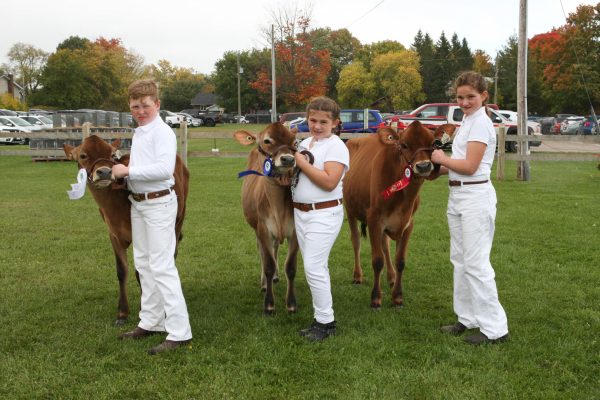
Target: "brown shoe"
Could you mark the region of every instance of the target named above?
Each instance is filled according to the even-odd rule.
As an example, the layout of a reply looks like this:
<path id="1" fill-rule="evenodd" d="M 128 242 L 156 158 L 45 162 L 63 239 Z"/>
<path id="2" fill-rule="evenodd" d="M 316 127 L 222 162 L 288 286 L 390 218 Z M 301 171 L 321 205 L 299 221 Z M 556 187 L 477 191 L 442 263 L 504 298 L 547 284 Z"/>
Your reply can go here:
<path id="1" fill-rule="evenodd" d="M 467 330 L 467 327 L 461 323 L 459 322 L 454 323 L 456 324 L 443 326 L 440 329 L 441 332 L 454 335 L 457 336 L 463 333 Z"/>
<path id="2" fill-rule="evenodd" d="M 166 340 L 160 344 L 148 350 L 148 354 L 153 355 L 177 349 L 178 348 L 190 344 L 192 340 L 177 341 Z"/>
<path id="3" fill-rule="evenodd" d="M 469 344 L 477 346 L 485 343 L 494 344 L 506 341 L 509 337 L 509 336 L 508 332 L 507 334 L 496 339 L 490 339 L 484 334 L 480 332 L 478 334 L 472 335 L 465 338 L 465 342 L 469 343 Z"/>
<path id="4" fill-rule="evenodd" d="M 135 340 L 151 336 L 158 334 L 165 333 L 163 332 L 146 330 L 138 326 L 134 330 L 127 332 L 121 334 L 120 337 L 121 340 L 127 339 L 131 339 Z"/>

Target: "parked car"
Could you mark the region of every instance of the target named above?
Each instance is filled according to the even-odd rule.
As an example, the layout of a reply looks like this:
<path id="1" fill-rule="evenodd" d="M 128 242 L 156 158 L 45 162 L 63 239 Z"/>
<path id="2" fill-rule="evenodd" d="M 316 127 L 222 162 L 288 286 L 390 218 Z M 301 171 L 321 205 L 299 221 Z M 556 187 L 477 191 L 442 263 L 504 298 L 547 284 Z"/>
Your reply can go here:
<path id="1" fill-rule="evenodd" d="M 280 115 L 279 122 L 283 124 L 285 126 L 289 127 L 292 121 L 305 116 L 306 112 L 291 112 L 287 113 L 284 113 Z"/>
<path id="2" fill-rule="evenodd" d="M 34 126 L 19 117 L 15 116 L 0 116 L 0 130 L 4 132 L 29 133 L 40 130 L 43 128 Z M 10 137 L 6 138 L 0 138 L 0 143 L 7 144 L 25 144 L 29 143 L 29 139 L 20 137 Z"/>
<path id="3" fill-rule="evenodd" d="M 364 109 L 342 109 L 340 112 L 340 118 L 342 125 L 341 133 L 351 133 L 376 132 L 378 128 L 386 126 L 378 110 L 368 110 L 368 116 L 367 127 L 365 130 Z M 302 123 L 290 124 L 290 128 L 295 127 L 301 132 L 309 132 L 308 123 L 305 119 Z"/>
<path id="4" fill-rule="evenodd" d="M 528 117 L 527 124 L 529 132 L 535 135 L 542 135 L 542 126 L 540 122 L 532 120 L 531 117 Z M 516 111 L 506 110 L 496 110 L 492 112 L 500 114 L 506 118 L 510 121 L 517 123 L 518 121 L 518 115 Z M 539 142 L 530 142 L 530 146 L 537 146 L 541 145 L 541 141 Z"/>
<path id="5" fill-rule="evenodd" d="M 242 115 L 241 115 L 235 115 L 234 118 L 234 123 L 245 124 L 251 123 L 246 119 L 246 117 Z"/>
<path id="6" fill-rule="evenodd" d="M 203 122 L 202 119 L 193 116 L 187 113 L 181 112 L 180 112 L 176 114 L 178 114 L 184 117 L 189 127 L 197 127 L 202 126 Z"/>
<path id="7" fill-rule="evenodd" d="M 556 114 L 554 117 L 554 124 L 552 130 L 551 128 L 551 132 L 555 134 L 559 134 L 561 133 L 561 129 L 562 123 L 565 119 L 572 116 L 577 116 L 574 114 L 566 114 L 562 113 L 564 114 Z"/>
<path id="8" fill-rule="evenodd" d="M 591 115 L 586 117 L 585 118 L 580 124 L 578 128 L 578 134 L 587 135 L 599 134 L 600 132 L 596 120 L 593 115 L 592 117 Z"/>
<path id="9" fill-rule="evenodd" d="M 164 114 L 164 120 L 167 124 L 168 125 L 173 128 L 174 127 L 176 128 L 180 127 L 180 123 L 182 122 L 184 118 L 183 116 L 173 112 L 166 110 L 161 110 L 160 112 L 162 117 Z"/>
<path id="10" fill-rule="evenodd" d="M 580 116 L 571 116 L 563 120 L 561 124 L 560 133 L 562 134 L 569 135 L 573 134 L 571 135 L 577 134 L 578 129 L 580 124 L 584 119 L 584 117 Z"/>
<path id="11" fill-rule="evenodd" d="M 33 125 L 42 127 L 42 129 L 49 129 L 53 128 L 53 120 L 43 115 L 21 115 L 20 117 L 28 122 Z"/>
<path id="12" fill-rule="evenodd" d="M 0 116 L 18 116 L 17 112 L 12 110 L 2 109 L 0 109 Z"/>

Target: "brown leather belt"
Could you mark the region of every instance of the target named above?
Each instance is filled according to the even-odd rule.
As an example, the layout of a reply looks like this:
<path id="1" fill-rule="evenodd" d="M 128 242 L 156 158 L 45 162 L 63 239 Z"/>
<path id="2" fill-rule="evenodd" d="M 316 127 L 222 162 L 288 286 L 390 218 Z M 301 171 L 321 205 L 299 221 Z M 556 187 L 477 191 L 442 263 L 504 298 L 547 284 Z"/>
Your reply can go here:
<path id="1" fill-rule="evenodd" d="M 136 201 L 140 202 L 141 201 L 153 199 L 161 197 L 168 195 L 174 190 L 174 186 L 170 186 L 172 188 L 159 191 L 146 193 L 131 193 L 131 197 Z"/>
<path id="2" fill-rule="evenodd" d="M 466 185 L 481 184 L 489 182 L 487 181 L 489 180 L 475 181 L 465 181 L 449 180 L 449 183 L 448 181 L 449 186 L 459 186 Z"/>
<path id="3" fill-rule="evenodd" d="M 293 202 L 293 207 L 299 210 L 306 212 L 313 210 L 318 210 L 337 206 L 342 204 L 343 199 L 334 200 L 316 203 L 299 203 Z"/>

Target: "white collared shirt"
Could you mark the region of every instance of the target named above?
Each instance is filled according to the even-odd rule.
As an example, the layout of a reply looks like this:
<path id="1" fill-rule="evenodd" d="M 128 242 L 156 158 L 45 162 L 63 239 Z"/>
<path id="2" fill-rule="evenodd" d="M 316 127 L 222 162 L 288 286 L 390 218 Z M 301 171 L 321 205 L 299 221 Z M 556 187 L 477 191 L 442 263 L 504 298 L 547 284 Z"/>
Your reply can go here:
<path id="1" fill-rule="evenodd" d="M 333 134 L 327 138 L 323 138 L 313 142 L 313 146 L 309 151 L 313 154 L 314 158 L 313 166 L 323 171 L 325 162 L 333 161 L 341 163 L 345 166 L 343 175 L 337 186 L 331 191 L 327 191 L 322 189 L 316 185 L 304 174 L 300 173 L 297 185 L 293 193 L 293 201 L 303 203 L 315 203 L 343 198 L 342 197 L 343 177 L 349 168 L 349 153 L 347 148 L 343 141 L 337 136 Z M 298 148 L 299 151 L 309 149 L 313 137 L 309 137 L 301 142 Z"/>
<path id="2" fill-rule="evenodd" d="M 487 146 L 480 164 L 476 172 L 472 175 L 465 175 L 459 174 L 453 170 L 449 170 L 449 180 L 473 181 L 489 179 L 496 149 L 496 132 L 492 122 L 486 112 L 486 108 L 483 106 L 471 115 L 465 115 L 461 125 L 458 130 L 453 139 L 451 159 L 466 159 L 467 146 L 469 141 L 475 141 L 483 143 Z"/>
<path id="3" fill-rule="evenodd" d="M 137 127 L 133 136 L 130 154 L 128 185 L 129 190 L 135 193 L 145 193 L 158 191 L 170 188 L 174 183 L 174 175 L 177 147 L 177 139 L 172 129 L 158 115 L 155 119 L 146 125 Z"/>

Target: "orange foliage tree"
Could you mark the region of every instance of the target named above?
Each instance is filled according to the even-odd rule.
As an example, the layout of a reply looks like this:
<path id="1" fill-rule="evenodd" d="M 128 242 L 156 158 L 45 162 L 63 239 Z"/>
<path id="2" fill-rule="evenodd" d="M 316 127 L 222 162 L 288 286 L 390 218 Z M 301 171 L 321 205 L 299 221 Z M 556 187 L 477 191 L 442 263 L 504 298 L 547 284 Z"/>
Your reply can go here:
<path id="1" fill-rule="evenodd" d="M 287 109 L 303 109 L 312 97 L 323 95 L 327 92 L 327 77 L 331 67 L 329 50 L 315 50 L 308 31 L 309 19 L 302 16 L 297 22 L 302 31 L 294 36 L 291 32 L 275 45 L 276 67 L 276 83 L 278 102 L 282 103 Z M 272 82 L 269 68 L 264 67 L 257 75 L 256 79 L 249 85 L 266 97 L 270 96 Z"/>

